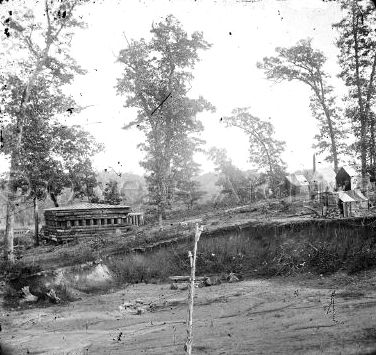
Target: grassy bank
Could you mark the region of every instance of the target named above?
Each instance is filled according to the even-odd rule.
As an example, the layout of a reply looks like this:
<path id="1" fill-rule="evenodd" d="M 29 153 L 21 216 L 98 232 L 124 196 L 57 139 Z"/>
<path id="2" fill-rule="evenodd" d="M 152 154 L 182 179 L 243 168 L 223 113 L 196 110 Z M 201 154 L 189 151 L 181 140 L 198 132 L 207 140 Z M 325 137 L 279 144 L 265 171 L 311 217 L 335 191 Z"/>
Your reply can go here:
<path id="1" fill-rule="evenodd" d="M 294 275 L 307 273 L 322 274 L 329 274 L 341 271 L 351 274 L 376 267 L 376 235 L 373 220 L 354 219 L 356 220 L 308 220 L 291 223 L 250 222 L 242 225 L 234 225 L 218 228 L 208 228 L 203 234 L 198 245 L 197 275 L 229 274 L 231 272 L 243 277 L 268 277 Z M 125 251 L 118 248 L 119 254 L 110 256 L 106 255 L 106 246 L 111 240 L 104 239 L 92 240 L 72 246 L 45 247 L 56 248 L 56 256 L 72 265 L 81 264 L 101 258 L 113 274 L 115 287 L 129 283 L 166 281 L 170 275 L 189 275 L 189 265 L 188 252 L 193 246 L 193 230 L 173 227 L 168 233 L 161 231 L 149 239 L 154 243 L 142 243 L 143 248 L 136 248 L 137 252 L 130 252 L 130 246 L 140 246 L 140 240 L 136 238 L 130 241 L 124 240 Z M 37 261 L 33 263 L 18 263 L 14 266 L 1 265 L 1 270 L 6 279 L 22 280 L 20 287 L 29 283 L 32 274 L 43 269 Z M 168 241 L 173 237 L 173 242 L 165 243 L 158 242 L 163 238 Z"/>
<path id="2" fill-rule="evenodd" d="M 350 274 L 376 267 L 376 236 L 372 222 L 368 225 L 358 226 L 348 223 L 321 223 L 317 222 L 304 225 L 262 226 L 248 227 L 244 229 L 234 228 L 204 236 L 200 239 L 197 263 L 197 275 L 228 273 L 233 272 L 248 277 L 267 277 L 300 273 L 311 272 L 318 274 L 329 274 L 342 270 Z M 188 250 L 192 249 L 191 241 L 185 241 L 180 244 L 149 251 L 144 253 L 133 253 L 119 257 L 113 257 L 108 260 L 107 264 L 120 280 L 126 282 L 139 282 L 157 279 L 167 279 L 169 275 L 189 274 L 189 267 Z"/>

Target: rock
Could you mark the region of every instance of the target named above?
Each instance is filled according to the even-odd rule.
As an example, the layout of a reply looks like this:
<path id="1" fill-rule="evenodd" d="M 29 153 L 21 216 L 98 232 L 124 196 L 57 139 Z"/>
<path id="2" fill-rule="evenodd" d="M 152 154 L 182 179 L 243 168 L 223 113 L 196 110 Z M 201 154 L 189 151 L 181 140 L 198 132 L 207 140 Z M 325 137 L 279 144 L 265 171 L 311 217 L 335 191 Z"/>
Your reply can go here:
<path id="1" fill-rule="evenodd" d="M 208 287 L 213 285 L 213 281 L 212 278 L 208 277 L 204 280 L 204 284 L 207 288 Z"/>
<path id="2" fill-rule="evenodd" d="M 213 277 L 207 277 L 205 281 L 204 282 L 206 287 L 216 285 L 218 285 L 222 283 L 220 277 L 216 276 L 211 276 Z"/>

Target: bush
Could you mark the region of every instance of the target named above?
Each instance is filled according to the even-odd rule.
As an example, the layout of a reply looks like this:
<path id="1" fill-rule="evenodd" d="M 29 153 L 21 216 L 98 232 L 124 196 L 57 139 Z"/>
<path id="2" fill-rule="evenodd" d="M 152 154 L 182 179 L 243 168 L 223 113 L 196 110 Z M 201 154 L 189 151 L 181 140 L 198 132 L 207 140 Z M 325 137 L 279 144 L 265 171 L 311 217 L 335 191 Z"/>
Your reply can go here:
<path id="1" fill-rule="evenodd" d="M 106 263 L 109 268 L 113 273 L 118 282 L 134 283 L 143 282 L 150 282 L 155 279 L 162 280 L 166 280 L 169 276 L 180 273 L 182 264 L 174 263 L 176 256 L 171 251 L 171 249 L 161 249 L 152 253 L 144 254 L 128 254 L 121 258 L 113 258 Z"/>
<path id="2" fill-rule="evenodd" d="M 307 267 L 311 270 L 319 274 L 326 274 L 333 273 L 341 269 L 343 262 L 338 253 L 330 248 L 330 246 L 323 244 L 319 244 L 315 251 L 314 249 L 307 260 Z"/>
<path id="3" fill-rule="evenodd" d="M 14 263 L 10 263 L 6 261 L 1 261 L 0 264 L 0 276 L 1 278 L 5 278 L 6 280 L 13 279 L 18 279 L 24 276 L 28 276 L 39 272 L 43 270 L 41 268 L 38 264 L 28 265 L 21 261 L 17 261 Z"/>
<path id="4" fill-rule="evenodd" d="M 372 268 L 376 266 L 376 252 L 369 249 L 365 249 L 367 250 L 361 250 L 353 254 L 352 256 L 348 257 L 348 261 L 346 263 L 346 270 L 349 274 L 353 274 L 358 272 Z"/>

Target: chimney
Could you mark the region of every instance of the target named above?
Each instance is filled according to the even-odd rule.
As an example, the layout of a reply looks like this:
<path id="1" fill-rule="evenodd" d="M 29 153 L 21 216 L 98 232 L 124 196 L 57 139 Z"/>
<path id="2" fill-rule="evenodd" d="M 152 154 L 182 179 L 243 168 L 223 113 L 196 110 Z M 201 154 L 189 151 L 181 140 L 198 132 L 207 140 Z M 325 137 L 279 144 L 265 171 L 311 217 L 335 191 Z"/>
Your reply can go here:
<path id="1" fill-rule="evenodd" d="M 313 173 L 315 173 L 316 169 L 316 157 L 314 152 L 313 157 Z"/>

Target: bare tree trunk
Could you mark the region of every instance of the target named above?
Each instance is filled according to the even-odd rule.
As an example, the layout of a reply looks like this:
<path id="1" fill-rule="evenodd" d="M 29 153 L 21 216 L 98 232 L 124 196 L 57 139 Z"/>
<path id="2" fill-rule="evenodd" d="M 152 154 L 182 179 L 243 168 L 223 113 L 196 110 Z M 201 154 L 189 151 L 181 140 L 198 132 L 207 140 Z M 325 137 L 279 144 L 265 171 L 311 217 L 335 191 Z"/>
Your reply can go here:
<path id="1" fill-rule="evenodd" d="M 59 207 L 59 205 L 55 194 L 54 193 L 50 193 L 50 197 L 53 202 L 55 207 Z"/>
<path id="2" fill-rule="evenodd" d="M 354 0 L 352 3 L 352 33 L 354 41 L 354 47 L 355 69 L 355 76 L 357 91 L 357 96 L 360 114 L 361 132 L 360 142 L 361 154 L 361 168 L 362 178 L 366 178 L 367 162 L 367 151 L 366 136 L 367 124 L 368 118 L 366 114 L 365 106 L 362 95 L 361 82 L 360 74 L 359 41 L 358 35 L 359 33 L 359 20 L 357 16 L 356 2 Z"/>
<path id="3" fill-rule="evenodd" d="M 6 216 L 6 228 L 4 240 L 4 259 L 13 264 L 15 260 L 14 253 L 14 222 L 15 202 L 16 194 L 12 191 L 13 187 L 8 187 L 7 205 Z"/>
<path id="4" fill-rule="evenodd" d="M 13 230 L 16 195 L 16 190 L 14 187 L 14 182 L 15 174 L 21 150 L 21 146 L 23 126 L 26 116 L 26 105 L 30 98 L 31 89 L 44 67 L 50 51 L 51 46 L 57 39 L 66 22 L 62 23 L 59 29 L 53 33 L 53 26 L 51 22 L 50 11 L 48 0 L 45 0 L 45 13 L 47 21 L 47 27 L 45 36 L 45 48 L 38 53 L 36 65 L 27 81 L 20 103 L 16 121 L 17 133 L 15 139 L 15 145 L 11 157 L 10 171 L 8 185 L 8 196 L 6 218 L 6 231 L 4 253 L 4 255 L 7 261 L 14 262 L 13 240 L 14 236 Z M 70 7 L 70 15 L 77 4 L 73 3 Z M 31 43 L 26 40 L 29 47 Z M 35 52 L 34 48 L 31 52 Z"/>
<path id="5" fill-rule="evenodd" d="M 372 116 L 370 122 L 370 133 L 371 131 L 370 144 L 371 147 L 370 152 L 370 164 L 372 171 L 372 178 L 375 179 L 376 177 L 376 172 L 375 159 L 376 155 L 375 144 L 375 131 L 374 133 L 375 125 L 375 118 L 376 117 Z"/>
<path id="6" fill-rule="evenodd" d="M 331 118 L 327 108 L 325 104 L 324 105 L 324 110 L 327 120 L 329 131 L 330 136 L 333 160 L 334 168 L 335 173 L 337 173 L 339 169 L 338 162 L 338 157 L 337 146 Z"/>
<path id="7" fill-rule="evenodd" d="M 14 254 L 14 215 L 16 207 L 17 192 L 17 188 L 15 186 L 16 164 L 18 157 L 18 152 L 16 147 L 16 150 L 12 152 L 11 157 L 9 179 L 8 177 L 7 193 L 6 216 L 6 226 L 4 244 L 4 259 L 12 263 L 15 261 Z M 20 144 L 21 135 L 20 129 L 16 138 L 16 146 Z"/>
<path id="8" fill-rule="evenodd" d="M 35 196 L 33 200 L 34 214 L 35 234 L 35 243 L 38 247 L 39 245 L 39 210 L 38 201 L 36 197 Z"/>
<path id="9" fill-rule="evenodd" d="M 184 348 L 186 353 L 190 355 L 192 354 L 193 334 L 193 307 L 194 301 L 195 279 L 196 266 L 197 246 L 198 242 L 201 234 L 203 230 L 203 226 L 199 227 L 198 223 L 196 223 L 195 236 L 193 256 L 189 250 L 188 255 L 190 259 L 191 271 L 188 300 L 188 308 L 187 331 L 187 339 Z"/>

